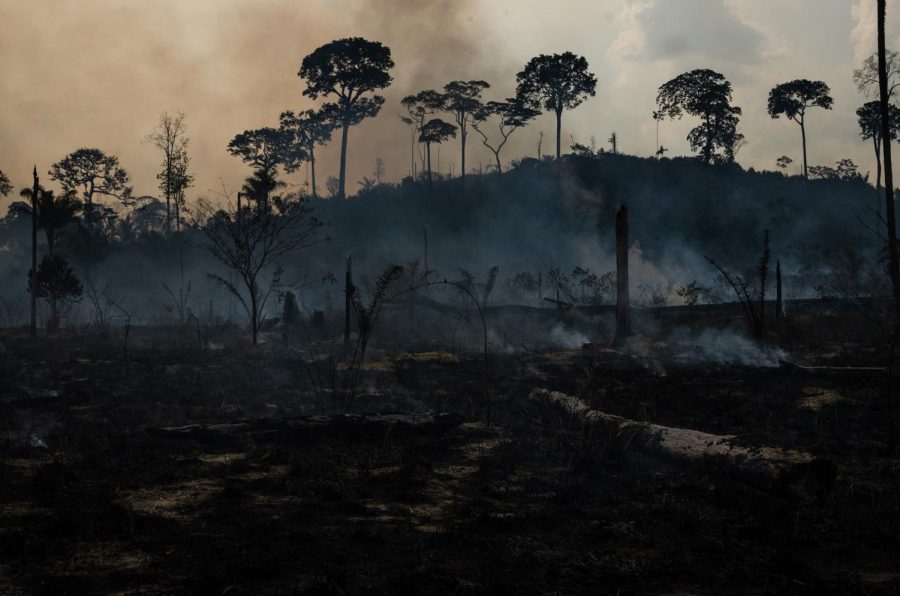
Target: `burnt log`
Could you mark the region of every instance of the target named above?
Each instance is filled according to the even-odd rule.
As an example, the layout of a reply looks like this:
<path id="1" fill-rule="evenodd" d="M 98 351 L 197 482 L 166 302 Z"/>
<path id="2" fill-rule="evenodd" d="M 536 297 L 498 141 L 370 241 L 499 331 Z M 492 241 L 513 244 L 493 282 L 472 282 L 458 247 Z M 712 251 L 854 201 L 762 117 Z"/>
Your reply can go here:
<path id="1" fill-rule="evenodd" d="M 831 491 L 836 475 L 836 466 L 829 460 L 818 458 L 808 453 L 771 447 L 750 447 L 738 444 L 734 436 L 712 434 L 688 429 L 669 427 L 631 420 L 592 409 L 578 398 L 542 389 L 534 389 L 529 396 L 530 401 L 552 432 L 565 433 L 577 432 L 581 434 L 585 452 L 590 453 L 594 444 L 612 441 L 675 464 L 702 470 L 711 474 L 734 478 L 775 494 L 804 498 L 820 498 Z"/>

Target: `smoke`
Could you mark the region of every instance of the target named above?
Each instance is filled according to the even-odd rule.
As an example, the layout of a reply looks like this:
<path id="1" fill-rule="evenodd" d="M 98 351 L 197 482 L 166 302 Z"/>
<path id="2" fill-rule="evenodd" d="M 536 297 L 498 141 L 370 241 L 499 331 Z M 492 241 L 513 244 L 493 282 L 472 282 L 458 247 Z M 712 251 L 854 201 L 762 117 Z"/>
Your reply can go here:
<path id="1" fill-rule="evenodd" d="M 568 329 L 560 323 L 551 328 L 549 335 L 549 341 L 553 346 L 564 349 L 571 350 L 579 349 L 585 344 L 590 342 L 589 338 L 584 334 L 572 329 Z"/>
<path id="2" fill-rule="evenodd" d="M 668 340 L 670 347 L 678 353 L 677 359 L 690 363 L 732 364 L 755 367 L 777 367 L 788 357 L 783 350 L 765 346 L 731 330 L 707 328 L 698 333 L 694 333 L 686 329 L 679 329 L 672 333 Z"/>

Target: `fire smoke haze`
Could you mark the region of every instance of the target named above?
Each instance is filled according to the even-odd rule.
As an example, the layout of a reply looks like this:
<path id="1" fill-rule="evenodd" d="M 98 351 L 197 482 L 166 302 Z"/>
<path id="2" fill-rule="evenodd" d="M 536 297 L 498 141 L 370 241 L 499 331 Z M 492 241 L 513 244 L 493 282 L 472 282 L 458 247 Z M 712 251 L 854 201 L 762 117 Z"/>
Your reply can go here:
<path id="1" fill-rule="evenodd" d="M 735 84 L 735 103 L 745 109 L 741 127 L 749 142 L 737 157 L 742 166 L 773 169 L 775 158 L 785 153 L 799 162 L 799 132 L 791 122 L 769 119 L 765 112 L 767 93 L 774 84 L 795 78 L 823 79 L 832 87 L 836 109 L 813 114 L 809 121 L 811 164 L 829 164 L 851 156 L 863 170 L 874 170 L 870 147 L 858 139 L 854 110 L 865 101 L 852 84 L 852 70 L 874 50 L 874 1 L 860 0 L 608 0 L 567 0 L 556 3 L 534 0 L 154 0 L 0 0 L 0 104 L 0 167 L 18 187 L 29 184 L 33 162 L 43 176 L 51 164 L 78 147 L 93 145 L 117 156 L 132 175 L 136 194 L 157 194 L 155 175 L 160 157 L 152 147 L 141 142 L 163 112 L 185 111 L 191 140 L 192 169 L 198 177 L 190 195 L 209 195 L 224 183 L 234 190 L 251 171 L 224 150 L 231 137 L 245 129 L 276 125 L 279 112 L 316 106 L 300 94 L 305 87 L 296 74 L 303 56 L 332 39 L 356 35 L 380 41 L 392 49 L 396 66 L 382 114 L 350 131 L 348 191 L 355 192 L 355 180 L 371 175 L 376 157 L 384 160 L 389 181 L 409 174 L 410 165 L 409 130 L 399 119 L 401 97 L 457 79 L 485 79 L 492 84 L 486 99 L 502 99 L 513 92 L 516 72 L 534 55 L 569 50 L 586 56 L 598 80 L 598 96 L 564 117 L 563 140 L 601 143 L 616 130 L 622 151 L 646 156 L 654 152 L 656 128 L 650 117 L 658 85 L 686 70 L 703 66 L 719 70 Z M 539 132 L 544 131 L 544 153 L 552 149 L 553 121 L 546 115 L 514 136 L 505 159 L 536 154 Z M 688 120 L 662 123 L 660 141 L 676 155 L 689 153 L 684 136 L 692 124 Z M 320 151 L 320 180 L 337 173 L 338 142 Z M 458 169 L 457 144 L 451 141 L 441 149 L 440 170 Z M 469 138 L 472 166 L 491 163 L 476 134 Z M 892 47 L 899 47 L 900 17 L 897 10 L 889 10 Z M 293 184 L 303 184 L 302 172 L 289 177 Z"/>

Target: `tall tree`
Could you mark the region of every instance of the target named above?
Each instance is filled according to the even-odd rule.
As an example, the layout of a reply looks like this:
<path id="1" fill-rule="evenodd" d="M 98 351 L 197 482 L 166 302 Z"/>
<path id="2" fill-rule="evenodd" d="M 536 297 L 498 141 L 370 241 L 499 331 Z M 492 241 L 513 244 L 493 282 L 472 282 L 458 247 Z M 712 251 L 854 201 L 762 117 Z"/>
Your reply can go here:
<path id="1" fill-rule="evenodd" d="M 59 232 L 68 224 L 77 221 L 77 215 L 83 206 L 73 191 L 57 197 L 53 190 L 47 190 L 39 186 L 37 200 L 32 202 L 33 189 L 25 188 L 20 191 L 20 196 L 36 207 L 36 219 L 38 228 L 43 229 L 46 237 L 48 254 L 53 255 L 56 241 Z"/>
<path id="2" fill-rule="evenodd" d="M 323 109 L 342 130 L 338 197 L 345 199 L 348 129 L 367 118 L 377 116 L 384 102 L 384 97 L 373 94 L 377 90 L 387 88 L 393 80 L 388 71 L 394 66 L 390 49 L 379 42 L 369 41 L 359 37 L 352 37 L 333 41 L 320 47 L 303 59 L 298 75 L 306 81 L 307 87 L 302 94 L 314 99 L 321 97 L 334 97 L 335 101 L 323 105 Z"/>
<path id="3" fill-rule="evenodd" d="M 432 144 L 439 144 L 447 140 L 456 136 L 456 127 L 452 124 L 440 119 L 436 118 L 430 120 L 423 125 L 420 131 L 419 139 L 426 147 L 427 170 L 428 176 L 429 189 L 431 189 L 433 184 L 433 177 L 431 163 L 431 148 Z"/>
<path id="4" fill-rule="evenodd" d="M 193 182 L 193 177 L 188 171 L 189 158 L 187 149 L 189 140 L 186 134 L 185 115 L 181 112 L 177 112 L 174 116 L 164 113 L 155 129 L 145 137 L 145 142 L 150 143 L 159 149 L 163 155 L 161 170 L 156 176 L 160 183 L 159 187 L 165 199 L 166 211 L 166 231 L 170 233 L 173 214 L 173 203 L 179 208 L 179 198 Z"/>
<path id="5" fill-rule="evenodd" d="M 886 140 L 890 138 L 890 116 L 889 112 L 891 88 L 889 82 L 888 59 L 885 38 L 886 0 L 877 0 L 878 59 L 879 83 L 882 136 L 886 141 L 882 143 L 884 168 L 886 213 L 888 237 L 889 269 L 889 274 L 892 284 L 896 316 L 900 320 L 900 258 L 898 255 L 895 205 L 892 166 L 891 143 Z"/>
<path id="6" fill-rule="evenodd" d="M 561 125 L 563 110 L 574 109 L 589 97 L 595 97 L 597 79 L 588 69 L 588 63 L 586 59 L 571 52 L 566 52 L 562 54 L 540 55 L 530 60 L 522 71 L 517 74 L 517 96 L 525 101 L 530 107 L 553 111 L 556 116 L 556 158 L 560 159 L 561 147 Z"/>
<path id="7" fill-rule="evenodd" d="M 85 218 L 91 226 L 95 222 L 94 201 L 95 194 L 114 197 L 125 203 L 130 202 L 132 192 L 129 175 L 119 164 L 118 158 L 113 155 L 108 155 L 96 148 L 81 148 L 71 153 L 51 166 L 49 176 L 60 183 L 64 193 L 81 191 L 84 204 Z"/>
<path id="8" fill-rule="evenodd" d="M 866 103 L 856 110 L 860 131 L 860 135 L 863 140 L 872 140 L 876 158 L 877 169 L 876 180 L 876 188 L 880 197 L 882 177 L 882 169 L 881 148 L 882 136 L 880 101 L 875 100 Z M 890 141 L 896 140 L 900 129 L 900 108 L 892 104 L 889 109 L 890 113 Z"/>
<path id="9" fill-rule="evenodd" d="M 0 196 L 5 196 L 9 195 L 12 191 L 12 186 L 7 176 L 0 169 Z"/>
<path id="10" fill-rule="evenodd" d="M 458 127 L 461 146 L 461 177 L 463 188 L 465 190 L 466 162 L 466 142 L 468 131 L 468 127 L 474 117 L 482 108 L 481 94 L 486 89 L 490 87 L 489 83 L 481 80 L 472 80 L 470 81 L 452 81 L 444 86 L 444 109 L 452 115 Z"/>
<path id="11" fill-rule="evenodd" d="M 471 126 L 482 138 L 483 143 L 494 155 L 498 174 L 502 173 L 502 166 L 500 156 L 501 151 L 514 131 L 519 128 L 523 127 L 541 112 L 529 107 L 520 98 L 511 98 L 501 102 L 491 101 L 486 103 L 480 111 L 476 113 Z M 492 141 L 486 131 L 486 123 L 491 120 L 495 121 L 499 139 Z"/>
<path id="12" fill-rule="evenodd" d="M 286 172 L 295 172 L 303 161 L 307 161 L 310 166 L 311 182 L 311 196 L 317 199 L 316 167 L 315 150 L 318 145 L 322 145 L 330 141 L 335 125 L 324 111 L 307 110 L 296 114 L 291 111 L 283 112 L 280 117 L 280 129 L 290 136 L 294 145 L 294 149 L 285 165 Z"/>
<path id="13" fill-rule="evenodd" d="M 401 100 L 401 104 L 407 111 L 408 117 L 401 117 L 402 121 L 413 129 L 412 143 L 421 142 L 419 139 L 422 128 L 432 115 L 441 110 L 444 104 L 444 95 L 435 90 L 429 88 L 414 95 L 408 95 Z M 420 155 L 422 162 L 422 169 L 425 170 L 425 153 L 420 151 Z M 413 177 L 415 180 L 415 168 L 413 167 Z M 414 151 L 414 146 L 410 149 Z"/>
<path id="14" fill-rule="evenodd" d="M 699 156 L 704 163 L 733 163 L 736 150 L 742 143 L 745 137 L 736 131 L 742 108 L 731 105 L 732 97 L 732 85 L 720 73 L 707 69 L 695 69 L 668 81 L 659 88 L 657 99 L 659 117 L 676 118 L 680 119 L 684 113 L 701 118 L 701 124 L 690 131 L 687 139 L 693 151 L 699 151 Z"/>
<path id="15" fill-rule="evenodd" d="M 798 79 L 775 86 L 770 92 L 768 100 L 768 113 L 774 120 L 783 115 L 799 124 L 801 130 L 803 149 L 803 176 L 808 178 L 807 141 L 805 123 L 805 117 L 808 109 L 817 107 L 830 110 L 833 104 L 833 99 L 830 95 L 830 87 L 822 81 L 812 81 L 804 79 Z"/>
<path id="16" fill-rule="evenodd" d="M 232 155 L 240 158 L 254 169 L 253 175 L 248 179 L 245 189 L 250 199 L 256 201 L 258 209 L 267 209 L 271 193 L 280 185 L 277 179 L 277 168 L 290 162 L 291 152 L 295 150 L 291 145 L 289 136 L 285 131 L 269 127 L 245 131 L 235 136 L 228 144 L 228 151 Z"/>

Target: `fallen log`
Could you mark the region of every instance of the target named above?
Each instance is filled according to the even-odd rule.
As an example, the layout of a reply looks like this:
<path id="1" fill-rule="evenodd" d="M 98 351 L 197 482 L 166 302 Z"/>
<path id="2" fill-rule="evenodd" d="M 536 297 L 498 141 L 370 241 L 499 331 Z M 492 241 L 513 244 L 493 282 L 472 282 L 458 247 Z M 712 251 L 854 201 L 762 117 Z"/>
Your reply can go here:
<path id="1" fill-rule="evenodd" d="M 146 429 L 150 434 L 161 437 L 192 439 L 208 443 L 231 443 L 237 437 L 246 436 L 255 440 L 266 438 L 276 438 L 298 441 L 307 440 L 325 433 L 361 437 L 375 436 L 380 437 L 417 433 L 442 434 L 459 425 L 462 418 L 450 413 L 423 413 L 419 414 L 371 414 L 367 415 L 353 414 L 300 416 L 301 417 L 248 419 L 214 424 L 193 424 L 176 427 L 152 428 Z"/>
<path id="2" fill-rule="evenodd" d="M 619 440 L 621 445 L 635 448 L 646 454 L 664 459 L 674 463 L 702 469 L 710 473 L 730 476 L 771 492 L 797 497 L 822 497 L 831 490 L 836 476 L 836 466 L 829 460 L 818 458 L 808 453 L 769 447 L 749 447 L 736 444 L 734 436 L 713 434 L 687 429 L 669 427 L 631 420 L 592 409 L 577 397 L 535 388 L 529 396 L 529 401 L 538 408 L 546 424 L 553 426 L 555 432 L 579 431 L 582 435 L 586 451 L 590 452 L 592 444 Z"/>

